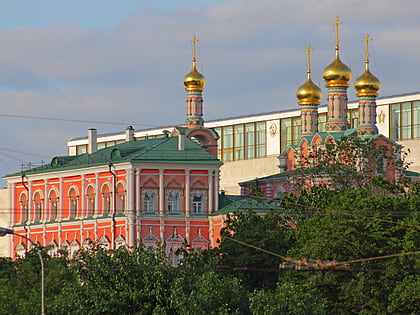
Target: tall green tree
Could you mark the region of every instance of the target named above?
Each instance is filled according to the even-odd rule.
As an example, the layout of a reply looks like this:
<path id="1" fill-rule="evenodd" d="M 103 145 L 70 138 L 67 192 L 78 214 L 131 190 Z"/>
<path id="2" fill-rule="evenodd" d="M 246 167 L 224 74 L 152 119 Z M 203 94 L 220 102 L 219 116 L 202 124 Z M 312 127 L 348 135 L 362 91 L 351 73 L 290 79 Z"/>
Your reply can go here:
<path id="1" fill-rule="evenodd" d="M 418 205 L 420 195 L 400 193 L 398 187 L 380 180 L 367 183 L 362 187 L 339 192 L 323 193 L 324 203 L 320 205 L 316 190 L 306 193 L 305 198 L 288 196 L 288 207 L 301 209 L 301 201 L 315 210 L 310 217 L 301 219 L 297 225 L 295 246 L 288 253 L 291 257 L 300 258 L 345 261 L 358 261 L 350 264 L 354 272 L 342 272 L 326 273 L 314 272 L 298 275 L 293 273 L 290 280 L 300 284 L 310 292 L 325 297 L 330 313 L 386 314 L 390 308 L 390 298 L 395 291 L 395 287 L 419 267 L 415 255 L 407 255 L 385 259 L 370 259 L 376 257 L 416 251 L 420 248 L 419 211 Z M 293 205 L 293 197 L 297 205 Z"/>
<path id="2" fill-rule="evenodd" d="M 225 268 L 230 268 L 232 274 L 242 280 L 245 287 L 251 291 L 257 288 L 262 288 L 273 289 L 276 287 L 278 266 L 282 262 L 281 258 L 275 256 L 235 242 L 231 238 L 278 254 L 283 255 L 293 246 L 294 240 L 294 232 L 284 214 L 278 211 L 272 211 L 263 215 L 260 215 L 250 211 L 249 212 L 239 213 L 229 216 L 226 222 L 226 226 L 221 231 L 222 239 L 219 248 L 222 260 L 221 263 Z"/>

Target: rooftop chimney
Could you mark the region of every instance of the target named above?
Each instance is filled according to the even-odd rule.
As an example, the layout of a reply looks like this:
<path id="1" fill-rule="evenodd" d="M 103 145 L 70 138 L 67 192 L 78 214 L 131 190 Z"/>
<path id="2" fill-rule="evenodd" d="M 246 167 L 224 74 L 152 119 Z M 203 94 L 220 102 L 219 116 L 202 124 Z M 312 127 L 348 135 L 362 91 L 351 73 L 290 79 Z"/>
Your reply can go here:
<path id="1" fill-rule="evenodd" d="M 88 152 L 89 154 L 93 153 L 97 151 L 97 130 L 93 128 L 92 128 L 88 130 Z"/>
<path id="2" fill-rule="evenodd" d="M 178 150 L 183 151 L 185 147 L 185 135 L 183 134 L 179 134 L 178 137 Z"/>
<path id="3" fill-rule="evenodd" d="M 126 129 L 125 134 L 126 135 L 125 140 L 126 142 L 130 142 L 134 140 L 134 128 L 132 126 L 128 126 Z"/>

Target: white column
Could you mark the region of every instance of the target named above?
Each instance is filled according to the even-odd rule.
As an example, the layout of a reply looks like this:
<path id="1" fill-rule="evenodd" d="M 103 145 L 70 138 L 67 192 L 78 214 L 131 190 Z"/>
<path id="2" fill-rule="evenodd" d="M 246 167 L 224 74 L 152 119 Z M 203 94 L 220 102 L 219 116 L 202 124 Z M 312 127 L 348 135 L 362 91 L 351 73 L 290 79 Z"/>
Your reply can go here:
<path id="1" fill-rule="evenodd" d="M 190 170 L 185 170 L 185 214 L 186 216 L 190 216 L 190 200 L 191 196 L 190 181 Z"/>
<path id="2" fill-rule="evenodd" d="M 81 208 L 77 210 L 81 212 L 81 214 L 79 218 L 83 218 L 85 216 L 87 207 L 86 188 L 86 177 L 87 176 L 83 175 L 81 177 L 81 204 Z M 77 214 L 76 212 L 76 216 L 77 218 Z"/>
<path id="3" fill-rule="evenodd" d="M 63 177 L 60 177 L 59 180 L 59 201 L 58 199 L 57 221 L 61 222 L 63 215 L 63 199 L 65 198 L 64 193 L 64 182 Z"/>
<path id="4" fill-rule="evenodd" d="M 135 177 L 136 181 L 136 189 L 135 194 L 136 202 L 135 213 L 137 216 L 140 215 L 141 211 L 141 186 L 140 188 L 141 184 L 140 179 L 141 169 L 136 169 L 136 173 Z"/>
<path id="5" fill-rule="evenodd" d="M 137 230 L 136 228 L 137 233 L 136 240 L 140 242 L 141 236 L 141 218 L 140 216 L 142 208 L 141 199 L 141 169 L 137 169 L 136 176 L 136 224 Z"/>
<path id="6" fill-rule="evenodd" d="M 214 211 L 217 211 L 219 206 L 218 205 L 219 200 L 218 196 L 219 192 L 219 174 L 220 170 L 215 170 L 214 173 L 214 184 L 215 188 L 214 195 Z"/>
<path id="7" fill-rule="evenodd" d="M 8 194 L 9 192 L 8 208 L 6 209 L 15 209 L 12 211 L 10 211 L 9 216 L 8 228 L 13 228 L 13 226 L 17 223 L 16 220 L 16 211 L 20 211 L 20 202 L 15 208 L 15 204 L 16 200 L 15 198 L 16 184 L 12 184 L 8 183 Z"/>
<path id="8" fill-rule="evenodd" d="M 45 227 L 45 222 L 47 221 L 49 217 L 48 212 L 49 212 L 48 197 L 48 181 L 49 180 L 45 179 L 44 184 L 44 203 L 42 209 L 43 207 L 42 223 L 43 221 L 44 225 Z"/>
<path id="9" fill-rule="evenodd" d="M 29 182 L 29 178 L 28 181 L 28 185 L 27 183 L 28 189 L 28 222 L 32 222 L 33 218 L 32 212 L 33 208 L 33 201 L 32 190 L 33 192 L 32 182 Z"/>
<path id="10" fill-rule="evenodd" d="M 163 216 L 165 213 L 165 200 L 164 189 L 165 191 L 164 183 L 164 179 L 163 170 L 161 169 L 159 169 L 159 212 L 160 216 Z"/>
<path id="11" fill-rule="evenodd" d="M 159 205 L 160 225 L 160 239 L 163 244 L 164 240 L 164 219 L 163 217 L 165 213 L 165 187 L 163 171 L 162 169 L 159 169 Z"/>
<path id="12" fill-rule="evenodd" d="M 127 210 L 128 226 L 128 245 L 131 249 L 135 244 L 135 228 L 134 224 L 135 218 L 134 212 L 135 206 L 135 169 L 131 168 L 127 170 L 128 172 L 127 184 L 128 188 L 127 190 L 128 204 Z"/>
<path id="13" fill-rule="evenodd" d="M 208 179 L 208 188 L 209 186 L 208 193 L 208 206 L 207 213 L 209 214 L 215 212 L 216 209 L 214 209 L 214 199 L 217 197 L 214 192 L 213 181 L 213 176 L 214 171 L 209 170 Z"/>
<path id="14" fill-rule="evenodd" d="M 100 186 L 99 173 L 96 173 L 95 184 L 96 188 L 95 189 L 95 209 L 93 215 L 94 218 L 96 218 L 99 211 L 99 207 L 101 199 L 101 193 Z M 103 210 L 103 206 L 102 204 L 102 208 Z"/>
<path id="15" fill-rule="evenodd" d="M 44 246 L 48 245 L 46 242 L 47 238 L 46 227 L 47 218 L 48 210 L 48 190 L 47 192 L 48 187 L 47 183 L 48 181 L 46 178 L 44 181 L 44 192 L 43 196 L 44 198 L 42 208 L 43 213 L 41 214 L 43 229 L 43 244 Z"/>

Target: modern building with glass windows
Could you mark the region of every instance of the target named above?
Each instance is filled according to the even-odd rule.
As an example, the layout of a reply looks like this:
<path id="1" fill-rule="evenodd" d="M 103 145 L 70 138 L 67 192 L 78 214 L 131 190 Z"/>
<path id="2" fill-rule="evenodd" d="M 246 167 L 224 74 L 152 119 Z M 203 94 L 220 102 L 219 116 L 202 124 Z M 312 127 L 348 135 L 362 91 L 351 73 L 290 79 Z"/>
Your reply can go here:
<path id="1" fill-rule="evenodd" d="M 278 157 L 290 144 L 296 144 L 300 138 L 301 128 L 301 110 L 296 105 L 294 109 L 264 113 L 258 113 L 204 122 L 205 127 L 214 129 L 219 134 L 218 147 L 218 157 L 225 164 L 221 167 L 220 188 L 228 194 L 240 194 L 240 188 L 237 183 L 274 174 L 280 171 L 278 167 L 279 162 Z M 377 98 L 377 127 L 380 134 L 393 140 L 402 145 L 408 154 L 407 161 L 411 163 L 410 170 L 420 172 L 420 92 L 397 95 Z M 125 141 L 125 132 L 120 132 L 113 134 L 97 135 L 97 142 L 98 149 L 118 144 Z M 87 151 L 88 137 L 72 138 L 68 143 L 68 154 L 72 156 L 82 154 Z M 164 137 L 164 130 L 170 130 L 176 126 L 168 126 L 157 129 L 133 130 L 133 135 L 136 139 L 157 138 Z M 358 101 L 350 101 L 348 105 L 348 117 L 350 128 L 357 128 L 359 115 Z M 327 119 L 327 106 L 319 106 L 318 128 L 320 132 L 325 131 Z"/>

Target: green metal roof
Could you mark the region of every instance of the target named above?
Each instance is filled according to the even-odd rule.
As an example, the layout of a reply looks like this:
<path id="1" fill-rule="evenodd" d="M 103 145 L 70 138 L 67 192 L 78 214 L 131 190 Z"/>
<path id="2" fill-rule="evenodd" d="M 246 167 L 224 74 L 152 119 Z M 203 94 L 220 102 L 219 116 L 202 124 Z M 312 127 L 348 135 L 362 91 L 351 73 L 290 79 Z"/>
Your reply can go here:
<path id="1" fill-rule="evenodd" d="M 219 165 L 223 164 L 220 160 L 201 148 L 198 144 L 188 138 L 184 138 L 184 150 L 178 150 L 178 136 L 174 137 L 149 139 L 122 143 L 114 146 L 102 149 L 90 154 L 86 153 L 78 156 L 62 156 L 54 157 L 50 164 L 34 168 L 24 172 L 6 175 L 5 177 L 17 176 L 23 173 L 27 174 L 31 174 L 56 171 L 89 167 L 97 165 L 106 165 L 111 163 L 132 162 L 157 163 L 205 164 Z"/>
<path id="2" fill-rule="evenodd" d="M 251 210 L 259 213 L 260 211 L 267 212 L 273 210 L 283 210 L 276 200 L 269 200 L 255 197 L 251 196 L 233 196 L 219 195 L 219 210 L 213 214 L 247 211 Z"/>

